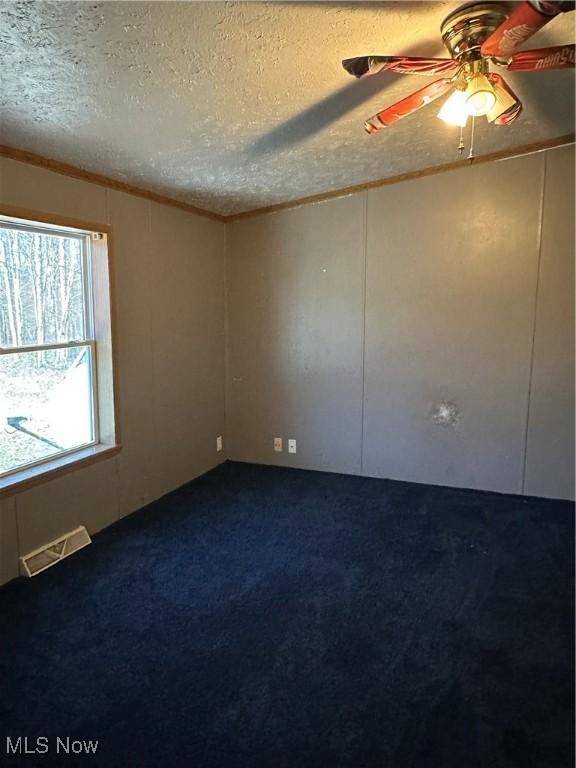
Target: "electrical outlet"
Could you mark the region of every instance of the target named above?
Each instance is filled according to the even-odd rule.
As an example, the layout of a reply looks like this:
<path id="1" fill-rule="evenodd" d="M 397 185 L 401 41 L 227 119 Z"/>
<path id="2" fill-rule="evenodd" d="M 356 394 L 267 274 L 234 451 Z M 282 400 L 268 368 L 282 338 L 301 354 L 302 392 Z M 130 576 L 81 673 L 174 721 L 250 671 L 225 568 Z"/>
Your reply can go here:
<path id="1" fill-rule="evenodd" d="M 275 437 L 274 440 L 274 451 L 277 452 L 282 452 L 283 448 L 282 443 L 282 438 L 280 437 Z"/>
<path id="2" fill-rule="evenodd" d="M 297 450 L 297 443 L 296 439 L 289 439 L 288 442 L 288 453 L 295 454 L 296 454 Z"/>
<path id="3" fill-rule="evenodd" d="M 221 452 L 223 449 L 223 440 L 222 436 L 217 436 L 216 441 L 216 448 L 217 452 Z"/>

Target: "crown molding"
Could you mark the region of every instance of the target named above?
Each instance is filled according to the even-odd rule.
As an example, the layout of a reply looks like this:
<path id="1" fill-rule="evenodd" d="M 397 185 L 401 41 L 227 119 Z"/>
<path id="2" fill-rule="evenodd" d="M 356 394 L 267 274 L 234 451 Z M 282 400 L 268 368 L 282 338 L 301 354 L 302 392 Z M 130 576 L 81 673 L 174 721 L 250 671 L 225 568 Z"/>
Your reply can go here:
<path id="1" fill-rule="evenodd" d="M 4 145 L 0 145 L 0 156 L 6 157 L 27 164 L 43 168 L 63 175 L 150 200 L 162 204 L 172 206 L 197 215 L 224 223 L 225 217 L 219 214 L 150 190 L 100 174 L 85 170 L 79 167 L 27 151 Z"/>
<path id="2" fill-rule="evenodd" d="M 477 156 L 473 160 L 463 159 L 351 186 L 230 215 L 218 214 L 171 197 L 66 163 L 54 160 L 41 155 L 5 145 L 0 145 L 0 156 L 42 168 L 67 176 L 147 199 L 162 204 L 174 207 L 216 221 L 227 223 L 337 198 L 380 187 L 442 173 L 469 166 L 522 156 L 575 143 L 575 134 L 571 133 L 551 139 L 524 145 L 509 149 Z"/>
<path id="3" fill-rule="evenodd" d="M 469 166 L 495 161 L 508 159 L 551 149 L 575 143 L 575 134 L 572 133 L 544 141 L 519 146 L 514 148 L 477 156 L 471 160 L 464 159 L 384 178 L 302 198 L 256 209 L 226 216 L 224 221 L 231 222 L 280 211 L 313 203 L 318 203 L 372 189 L 442 173 Z"/>

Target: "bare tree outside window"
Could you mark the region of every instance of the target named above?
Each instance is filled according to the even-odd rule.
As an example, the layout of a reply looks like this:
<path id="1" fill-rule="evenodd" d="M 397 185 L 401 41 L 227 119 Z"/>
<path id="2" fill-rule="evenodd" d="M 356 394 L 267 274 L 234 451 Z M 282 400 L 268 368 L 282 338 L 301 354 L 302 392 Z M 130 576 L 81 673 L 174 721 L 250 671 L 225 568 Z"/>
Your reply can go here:
<path id="1" fill-rule="evenodd" d="M 88 262 L 89 240 L 86 235 L 57 233 L 2 223 L 0 227 L 0 475 L 95 441 L 93 381 L 94 344 L 92 340 Z"/>

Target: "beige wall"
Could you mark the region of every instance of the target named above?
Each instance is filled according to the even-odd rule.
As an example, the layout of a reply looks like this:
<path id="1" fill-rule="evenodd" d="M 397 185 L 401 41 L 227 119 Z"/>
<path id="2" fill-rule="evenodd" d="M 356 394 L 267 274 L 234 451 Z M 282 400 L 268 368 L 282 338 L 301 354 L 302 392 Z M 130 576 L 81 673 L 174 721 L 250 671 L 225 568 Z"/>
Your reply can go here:
<path id="1" fill-rule="evenodd" d="M 227 420 L 230 458 L 455 486 L 568 498 L 574 495 L 574 283 L 574 147 L 569 147 L 500 162 L 480 165 L 380 188 L 336 200 L 231 223 L 227 231 L 228 351 Z M 433 409 L 445 400 L 459 410 L 455 425 L 437 424 Z M 273 452 L 273 436 L 298 439 L 297 455 Z"/>
<path id="2" fill-rule="evenodd" d="M 574 493 L 574 147 L 468 168 L 227 225 L 10 160 L 0 160 L 0 200 L 6 204 L 112 225 L 123 451 L 118 456 L 0 501 L 0 584 L 17 574 L 17 557 L 82 522 L 93 533 L 216 465 L 227 455 L 215 453 L 215 436 L 225 433 L 225 379 L 228 456 L 233 459 L 570 499 Z M 443 400 L 456 404 L 460 417 L 454 426 L 436 424 L 432 408 Z M 297 455 L 273 452 L 273 436 L 298 439 Z M 227 286 L 228 335 L 225 340 L 225 282 Z"/>
<path id="3" fill-rule="evenodd" d="M 574 224 L 575 199 L 574 188 L 574 147 L 548 154 L 546 169 L 546 181 L 542 221 L 542 241 L 537 301 L 537 315 L 534 338 L 534 359 L 528 425 L 525 478 L 525 492 L 532 495 L 572 497 L 574 489 L 574 470 L 575 462 L 574 425 L 575 421 L 574 400 L 574 293 L 575 289 Z"/>
<path id="4" fill-rule="evenodd" d="M 16 575 L 18 550 L 23 554 L 81 523 L 93 533 L 200 474 L 224 460 L 225 454 L 216 454 L 216 436 L 224 433 L 224 334 L 225 226 L 219 222 L 3 158 L 0 166 L 0 201 L 6 204 L 111 225 L 113 229 L 113 254 L 118 342 L 120 423 L 123 448 L 118 456 L 64 476 L 0 502 L 0 583 Z"/>
<path id="5" fill-rule="evenodd" d="M 342 198 L 325 205 L 314 205 L 230 225 L 227 270 L 229 333 L 227 433 L 233 456 L 241 460 L 265 463 L 281 463 L 289 457 L 271 452 L 273 435 L 300 439 L 299 449 L 291 465 L 352 473 L 361 473 L 363 332 L 364 257 L 364 199 L 360 196 Z"/>

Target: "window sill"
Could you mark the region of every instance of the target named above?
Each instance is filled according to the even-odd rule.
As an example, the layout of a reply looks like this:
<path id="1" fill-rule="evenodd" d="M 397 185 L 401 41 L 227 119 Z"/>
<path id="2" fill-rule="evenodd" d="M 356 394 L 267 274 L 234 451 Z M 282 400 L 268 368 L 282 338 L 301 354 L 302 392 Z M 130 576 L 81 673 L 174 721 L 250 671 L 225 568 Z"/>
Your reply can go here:
<path id="1" fill-rule="evenodd" d="M 61 457 L 57 457 L 40 465 L 23 469 L 0 478 L 0 499 L 19 493 L 37 485 L 44 483 L 61 476 L 117 455 L 121 449 L 121 445 L 100 445 L 83 449 L 71 454 Z"/>

